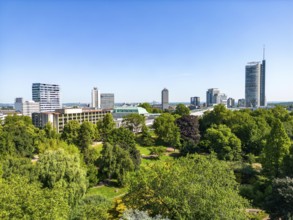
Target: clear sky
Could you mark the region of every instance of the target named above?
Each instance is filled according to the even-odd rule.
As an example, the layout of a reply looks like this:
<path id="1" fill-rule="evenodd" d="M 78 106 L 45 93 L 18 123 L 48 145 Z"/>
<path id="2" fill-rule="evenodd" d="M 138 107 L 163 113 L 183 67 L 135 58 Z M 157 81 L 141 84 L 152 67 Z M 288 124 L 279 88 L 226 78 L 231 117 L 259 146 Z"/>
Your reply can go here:
<path id="1" fill-rule="evenodd" d="M 62 102 L 90 102 L 91 89 L 96 86 L 103 92 L 114 92 L 116 102 L 145 102 L 160 101 L 161 91 L 165 86 L 169 90 L 170 102 L 188 102 L 191 96 L 200 96 L 204 102 L 207 88 L 218 88 L 227 95 L 236 99 L 244 98 L 245 74 L 245 66 L 248 61 L 262 61 L 262 50 L 265 43 L 267 67 L 266 95 L 268 101 L 293 101 L 293 0 L 287 0 L 173 0 L 17 0 L 0 0 L 0 103 L 13 103 L 16 96 L 31 100 L 31 87 L 34 82 L 60 84 Z"/>

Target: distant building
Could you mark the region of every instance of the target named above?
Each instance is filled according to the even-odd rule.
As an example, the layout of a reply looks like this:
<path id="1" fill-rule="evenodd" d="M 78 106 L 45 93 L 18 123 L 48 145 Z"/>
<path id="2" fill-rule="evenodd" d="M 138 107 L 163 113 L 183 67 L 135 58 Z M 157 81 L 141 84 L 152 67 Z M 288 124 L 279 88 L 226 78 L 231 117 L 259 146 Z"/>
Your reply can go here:
<path id="1" fill-rule="evenodd" d="M 91 93 L 91 106 L 92 108 L 96 108 L 100 109 L 101 107 L 101 98 L 100 89 L 99 91 L 97 87 L 94 87 Z"/>
<path id="2" fill-rule="evenodd" d="M 62 132 L 65 125 L 70 121 L 75 120 L 81 123 L 85 121 L 93 122 L 91 123 L 95 124 L 108 113 L 112 113 L 111 112 L 110 110 L 101 110 L 79 109 L 58 109 L 54 112 L 49 112 L 33 113 L 32 115 L 32 119 L 33 123 L 36 127 L 43 128 L 46 124 L 50 122 L 56 130 L 58 133 Z"/>
<path id="3" fill-rule="evenodd" d="M 114 94 L 112 93 L 101 93 L 101 108 L 104 109 L 113 109 L 114 107 Z"/>
<path id="4" fill-rule="evenodd" d="M 196 108 L 199 108 L 200 106 L 200 97 L 191 97 L 190 100 L 190 104 Z"/>
<path id="5" fill-rule="evenodd" d="M 217 88 L 211 88 L 210 90 L 209 88 L 206 94 L 206 103 L 207 107 L 212 106 L 216 104 L 222 104 L 226 105 L 227 103 L 227 95 L 223 93 L 220 93 L 220 90 Z"/>
<path id="6" fill-rule="evenodd" d="M 135 113 L 140 115 L 147 116 L 149 113 L 146 111 L 147 110 L 141 107 L 116 107 L 115 109 L 114 107 L 113 114 L 112 112 L 114 118 L 116 119 L 118 118 L 122 118 L 127 115 Z"/>
<path id="7" fill-rule="evenodd" d="M 51 84 L 33 83 L 32 86 L 32 97 L 33 101 L 41 103 L 40 104 L 40 111 L 43 112 L 52 112 L 56 109 L 57 109 L 61 108 L 60 97 L 60 89 L 59 85 Z"/>
<path id="8" fill-rule="evenodd" d="M 164 88 L 161 93 L 161 99 L 162 109 L 164 110 L 169 108 L 169 93 L 168 89 Z"/>
<path id="9" fill-rule="evenodd" d="M 266 72 L 266 62 L 263 54 L 263 58 L 262 63 L 258 62 L 252 62 L 248 63 L 245 67 L 245 93 L 246 107 L 253 107 L 266 106 L 265 86 Z"/>
<path id="10" fill-rule="evenodd" d="M 27 116 L 31 117 L 33 112 L 40 112 L 40 106 L 38 102 L 30 101 L 23 101 L 23 98 L 16 98 L 15 101 L 15 108 L 16 112 L 18 112 L 25 116 Z"/>
<path id="11" fill-rule="evenodd" d="M 228 98 L 227 103 L 227 107 L 230 108 L 234 108 L 235 106 L 235 99 L 231 98 Z"/>
<path id="12" fill-rule="evenodd" d="M 237 106 L 240 107 L 245 107 L 245 99 L 238 99 L 238 103 Z"/>

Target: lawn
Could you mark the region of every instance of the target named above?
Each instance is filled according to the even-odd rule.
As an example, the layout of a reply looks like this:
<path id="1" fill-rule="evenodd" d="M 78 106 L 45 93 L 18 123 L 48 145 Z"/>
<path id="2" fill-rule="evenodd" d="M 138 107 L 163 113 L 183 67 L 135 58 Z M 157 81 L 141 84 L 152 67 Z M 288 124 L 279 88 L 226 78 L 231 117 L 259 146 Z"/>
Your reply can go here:
<path id="1" fill-rule="evenodd" d="M 121 188 L 110 186 L 98 186 L 96 187 L 90 188 L 87 193 L 87 196 L 94 195 L 100 195 L 110 200 L 112 200 L 117 197 L 123 196 L 127 191 L 127 189 L 125 188 Z"/>

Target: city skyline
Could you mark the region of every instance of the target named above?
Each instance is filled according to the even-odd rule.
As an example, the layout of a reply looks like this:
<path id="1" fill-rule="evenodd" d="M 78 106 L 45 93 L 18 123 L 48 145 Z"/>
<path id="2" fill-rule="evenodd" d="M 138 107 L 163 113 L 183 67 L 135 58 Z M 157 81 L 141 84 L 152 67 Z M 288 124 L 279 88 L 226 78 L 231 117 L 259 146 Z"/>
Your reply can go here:
<path id="1" fill-rule="evenodd" d="M 245 66 L 247 62 L 260 60 L 264 43 L 266 48 L 266 101 L 292 101 L 291 86 L 293 79 L 293 66 L 289 64 L 293 57 L 293 38 L 292 15 L 293 1 L 218 1 L 140 1 L 34 1 L 27 2 L 2 0 L 0 6 L 0 103 L 13 103 L 16 97 L 23 97 L 26 101 L 31 99 L 31 85 L 36 82 L 61 85 L 61 103 L 74 102 L 91 103 L 91 89 L 96 86 L 102 91 L 110 91 L 115 94 L 115 102 L 160 102 L 161 96 L 160 91 L 166 87 L 170 92 L 169 102 L 189 102 L 190 97 L 197 96 L 204 100 L 207 88 L 217 88 L 237 100 L 245 97 Z"/>

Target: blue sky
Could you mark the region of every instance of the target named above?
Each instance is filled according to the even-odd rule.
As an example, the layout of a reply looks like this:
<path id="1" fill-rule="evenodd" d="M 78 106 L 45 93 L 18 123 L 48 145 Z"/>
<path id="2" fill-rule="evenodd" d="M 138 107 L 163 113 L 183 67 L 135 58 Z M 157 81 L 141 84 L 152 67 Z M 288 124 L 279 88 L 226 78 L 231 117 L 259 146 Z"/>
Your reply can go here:
<path id="1" fill-rule="evenodd" d="M 63 0 L 39 1 L 1 0 L 0 5 L 0 103 L 6 102 L 13 103 L 15 97 L 23 97 L 27 100 L 31 100 L 31 85 L 35 82 L 60 84 L 62 92 L 61 96 L 62 102 L 90 102 L 90 90 L 95 86 L 103 92 L 114 92 L 116 102 L 145 102 L 160 101 L 161 90 L 165 87 L 169 89 L 170 102 L 188 102 L 191 96 L 200 96 L 204 102 L 207 88 L 218 88 L 229 96 L 237 99 L 244 98 L 245 63 L 252 61 L 261 61 L 263 45 L 265 44 L 267 65 L 266 97 L 268 101 L 293 101 L 293 1 L 287 0 L 234 0 L 219 1 L 213 0 L 101 0 Z"/>

